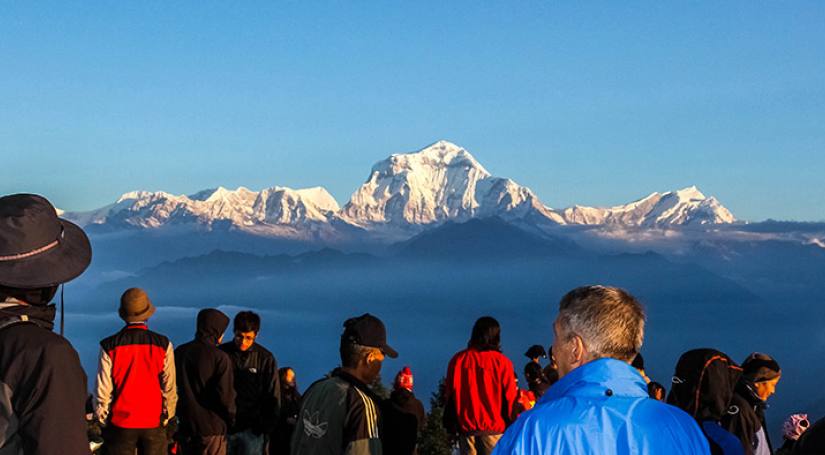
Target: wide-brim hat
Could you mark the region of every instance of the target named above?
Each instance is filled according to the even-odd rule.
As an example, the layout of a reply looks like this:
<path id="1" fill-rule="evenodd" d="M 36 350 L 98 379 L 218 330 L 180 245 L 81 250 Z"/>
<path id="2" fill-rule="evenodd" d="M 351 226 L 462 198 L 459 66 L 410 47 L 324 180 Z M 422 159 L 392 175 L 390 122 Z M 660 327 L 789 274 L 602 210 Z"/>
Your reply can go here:
<path id="1" fill-rule="evenodd" d="M 58 217 L 55 209 L 50 202 L 41 196 L 29 194 L 16 194 L 0 198 L 0 285 L 7 287 L 29 289 L 43 288 L 65 283 L 79 276 L 90 264 L 92 254 L 89 239 L 80 227 L 69 221 Z"/>

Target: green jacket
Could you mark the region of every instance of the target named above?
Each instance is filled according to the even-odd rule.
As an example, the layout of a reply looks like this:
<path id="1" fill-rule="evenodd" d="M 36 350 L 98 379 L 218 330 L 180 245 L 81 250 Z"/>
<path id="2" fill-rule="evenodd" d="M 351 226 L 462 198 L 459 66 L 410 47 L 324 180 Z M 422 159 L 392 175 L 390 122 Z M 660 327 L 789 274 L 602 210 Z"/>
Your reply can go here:
<path id="1" fill-rule="evenodd" d="M 298 421 L 292 438 L 291 455 L 382 455 L 382 448 L 379 431 L 380 414 L 379 407 L 381 400 L 363 382 L 340 370 L 335 370 L 330 377 L 318 381 L 311 386 L 304 395 Z"/>

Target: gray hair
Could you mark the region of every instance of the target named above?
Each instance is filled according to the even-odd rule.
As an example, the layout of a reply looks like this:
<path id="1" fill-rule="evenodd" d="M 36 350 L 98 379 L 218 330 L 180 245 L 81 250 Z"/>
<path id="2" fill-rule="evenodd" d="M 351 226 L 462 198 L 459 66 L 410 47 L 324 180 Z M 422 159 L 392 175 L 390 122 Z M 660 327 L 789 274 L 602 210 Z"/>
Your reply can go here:
<path id="1" fill-rule="evenodd" d="M 614 358 L 630 362 L 640 350 L 643 343 L 645 319 L 646 319 L 644 308 L 631 294 L 621 288 L 601 286 L 587 286 L 577 288 L 569 292 L 561 299 L 558 316 L 559 332 L 568 340 L 577 335 L 581 338 L 587 350 L 593 358 Z"/>
<path id="2" fill-rule="evenodd" d="M 352 343 L 342 343 L 340 347 L 340 352 L 342 367 L 352 368 L 356 368 L 360 360 L 366 358 L 369 354 L 381 350 L 378 348 Z"/>

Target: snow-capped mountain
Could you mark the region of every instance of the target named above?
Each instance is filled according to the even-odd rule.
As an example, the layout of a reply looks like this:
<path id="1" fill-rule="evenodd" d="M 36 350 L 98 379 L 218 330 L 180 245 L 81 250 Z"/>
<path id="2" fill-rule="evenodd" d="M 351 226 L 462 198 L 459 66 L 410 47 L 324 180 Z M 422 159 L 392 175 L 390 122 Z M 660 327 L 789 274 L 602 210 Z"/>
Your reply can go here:
<path id="1" fill-rule="evenodd" d="M 136 191 L 124 194 L 115 203 L 91 212 L 68 212 L 64 215 L 82 226 L 95 225 L 106 225 L 110 227 L 155 228 L 167 225 L 194 223 L 208 227 L 217 222 L 224 222 L 236 227 L 247 227 L 273 225 L 298 227 L 313 223 L 328 223 L 339 208 L 333 197 L 324 189 L 320 187 L 296 190 L 283 187 L 274 187 L 257 192 L 241 187 L 233 191 L 221 188 L 205 190 L 188 196 L 157 192 Z"/>
<path id="2" fill-rule="evenodd" d="M 654 227 L 677 225 L 699 225 L 732 223 L 736 221 L 735 217 L 714 197 L 706 197 L 697 187 L 693 186 L 682 190 L 663 193 L 655 192 L 644 198 L 628 204 L 607 208 L 600 208 L 577 206 L 565 209 L 562 213 L 566 222 L 570 224 L 605 225 L 616 225 Z"/>
<path id="3" fill-rule="evenodd" d="M 130 228 L 147 229 L 178 225 L 211 228 L 215 226 L 230 227 L 267 236 L 334 239 L 365 233 L 373 239 L 397 241 L 448 221 L 461 222 L 476 218 L 497 217 L 507 221 L 536 226 L 573 225 L 614 225 L 652 227 L 733 223 L 736 218 L 713 197 L 706 197 L 695 187 L 667 193 L 656 193 L 630 204 L 609 208 L 575 206 L 559 212 L 544 204 L 534 192 L 510 179 L 493 176 L 464 148 L 446 141 L 440 141 L 416 152 L 394 155 L 374 165 L 365 183 L 355 191 L 348 203 L 342 208 L 325 188 L 293 189 L 277 186 L 256 192 L 242 187 L 232 191 L 222 187 L 200 191 L 191 195 L 175 195 L 165 192 L 136 191 L 124 194 L 113 204 L 88 212 L 68 212 L 63 215 L 83 226 L 97 225 L 112 229 Z"/>
<path id="4" fill-rule="evenodd" d="M 374 165 L 367 180 L 353 195 L 342 211 L 342 216 L 353 223 L 364 226 L 387 225 L 394 226 L 435 224 L 450 220 L 461 221 L 479 217 L 498 216 L 504 219 L 516 219 L 534 217 L 555 223 L 563 223 L 562 218 L 542 203 L 533 192 L 509 179 L 494 177 L 465 149 L 446 141 L 440 141 L 415 153 L 397 154 Z"/>

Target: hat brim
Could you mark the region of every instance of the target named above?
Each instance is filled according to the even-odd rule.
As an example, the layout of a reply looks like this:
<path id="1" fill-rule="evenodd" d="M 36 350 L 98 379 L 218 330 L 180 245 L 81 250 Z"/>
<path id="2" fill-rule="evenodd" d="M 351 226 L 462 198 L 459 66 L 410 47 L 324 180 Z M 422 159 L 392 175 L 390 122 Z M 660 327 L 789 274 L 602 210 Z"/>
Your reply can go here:
<path id="1" fill-rule="evenodd" d="M 143 322 L 149 319 L 156 311 L 156 307 L 150 302 L 148 302 L 148 306 L 142 313 L 129 315 L 125 314 L 125 313 L 121 307 L 118 312 L 120 317 L 126 322 L 129 323 Z"/>
<path id="2" fill-rule="evenodd" d="M 0 261 L 0 285 L 7 287 L 29 289 L 35 289 L 53 286 L 68 282 L 79 276 L 89 266 L 92 256 L 91 246 L 88 237 L 80 227 L 64 219 L 60 219 L 63 229 L 63 236 L 59 243 L 56 247 L 44 252 L 24 259 L 9 261 Z"/>
<path id="3" fill-rule="evenodd" d="M 394 359 L 398 357 L 398 353 L 393 348 L 386 344 L 385 344 L 380 348 L 383 354 L 389 357 Z"/>

